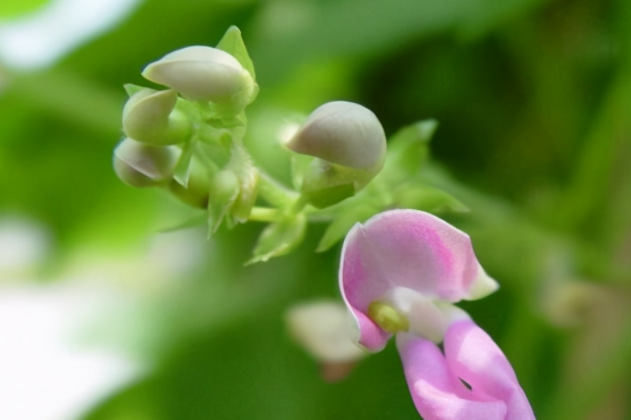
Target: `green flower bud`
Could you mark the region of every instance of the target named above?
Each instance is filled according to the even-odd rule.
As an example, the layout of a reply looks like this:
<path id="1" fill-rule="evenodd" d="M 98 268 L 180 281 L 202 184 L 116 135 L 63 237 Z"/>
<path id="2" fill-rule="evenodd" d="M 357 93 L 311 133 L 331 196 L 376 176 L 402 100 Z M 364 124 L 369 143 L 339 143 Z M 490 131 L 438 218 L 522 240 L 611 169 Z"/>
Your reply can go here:
<path id="1" fill-rule="evenodd" d="M 208 221 L 211 234 L 217 230 L 226 217 L 230 215 L 233 206 L 239 195 L 240 189 L 240 181 L 237 175 L 231 169 L 224 169 L 213 176 L 210 181 L 208 209 Z M 230 217 L 227 218 L 229 225 L 233 222 Z"/>
<path id="2" fill-rule="evenodd" d="M 177 92 L 173 90 L 158 91 L 146 88 L 133 94 L 127 102 L 123 111 L 123 129 L 128 136 L 144 143 L 158 145 L 170 145 L 185 142 L 190 138 L 192 127 L 187 115 L 176 107 L 178 100 Z"/>
<path id="3" fill-rule="evenodd" d="M 314 111 L 300 129 L 286 144 L 289 149 L 297 153 L 313 156 L 332 163 L 356 169 L 363 169 L 377 167 L 381 168 L 385 159 L 386 149 L 386 139 L 384 131 L 379 121 L 373 112 L 362 106 L 351 102 L 335 101 L 322 105 Z"/>
<path id="4" fill-rule="evenodd" d="M 239 62 L 235 57 L 222 50 L 205 46 L 191 46 L 173 52 L 146 67 L 142 74 L 148 80 L 174 89 L 182 94 L 186 98 L 198 101 L 212 102 L 222 105 L 229 105 L 234 108 L 242 109 L 253 100 L 256 92 L 256 85 L 251 75 Z"/>
<path id="5" fill-rule="evenodd" d="M 294 152 L 315 157 L 309 163 L 301 159 L 302 163 L 293 167 L 300 174 L 294 174 L 294 179 L 300 179 L 302 195 L 307 202 L 318 208 L 328 207 L 354 195 L 377 175 L 383 166 L 386 154 L 386 140 L 384 131 L 379 121 L 371 111 L 360 105 L 348 102 L 339 101 L 328 103 L 316 109 L 298 131 L 287 143 L 287 147 Z"/>
<path id="6" fill-rule="evenodd" d="M 131 186 L 141 188 L 155 186 L 163 183 L 170 179 L 172 175 L 180 153 L 179 149 L 175 146 L 161 147 L 149 145 L 136 141 L 130 138 L 126 138 L 117 146 L 114 152 L 113 164 L 116 174 L 122 181 Z"/>
<path id="7" fill-rule="evenodd" d="M 206 168 L 197 158 L 193 157 L 190 162 L 190 173 L 186 187 L 179 183 L 175 178 L 171 179 L 168 187 L 170 192 L 181 201 L 188 205 L 197 208 L 204 209 L 208 206 L 208 201 L 210 185 L 210 175 Z"/>

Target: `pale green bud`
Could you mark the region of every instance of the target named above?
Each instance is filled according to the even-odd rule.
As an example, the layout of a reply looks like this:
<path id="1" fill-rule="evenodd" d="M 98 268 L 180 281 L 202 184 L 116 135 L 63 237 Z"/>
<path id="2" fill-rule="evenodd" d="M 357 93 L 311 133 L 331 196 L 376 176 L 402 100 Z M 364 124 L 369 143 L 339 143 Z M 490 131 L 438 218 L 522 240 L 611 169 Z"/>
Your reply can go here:
<path id="1" fill-rule="evenodd" d="M 339 101 L 327 103 L 316 109 L 298 131 L 286 144 L 289 149 L 297 153 L 311 156 L 315 158 L 307 164 L 298 165 L 294 169 L 302 173 L 293 175 L 302 182 L 301 189 L 303 198 L 315 207 L 322 208 L 332 205 L 352 196 L 374 178 L 383 166 L 386 154 L 386 140 L 384 130 L 375 115 L 363 106 L 348 102 Z"/>
<path id="2" fill-rule="evenodd" d="M 183 202 L 193 207 L 203 209 L 207 207 L 210 187 L 210 175 L 204 165 L 197 159 L 194 156 L 189 163 L 190 173 L 186 187 L 180 184 L 175 178 L 170 181 L 169 185 L 169 189 L 173 195 Z"/>
<path id="3" fill-rule="evenodd" d="M 244 223 L 247 221 L 256 200 L 258 192 L 258 186 L 259 174 L 255 167 L 251 165 L 248 165 L 240 170 L 239 179 L 239 194 L 234 203 L 231 213 L 235 221 L 239 223 Z"/>
<path id="4" fill-rule="evenodd" d="M 342 101 L 337 101 L 324 104 L 311 113 L 307 120 L 295 135 L 286 144 L 289 149 L 297 153 L 313 156 L 332 163 L 356 169 L 363 169 L 376 167 L 380 169 L 384 162 L 386 151 L 386 138 L 383 128 L 374 113 L 359 104 Z"/>
<path id="5" fill-rule="evenodd" d="M 354 323 L 344 304 L 334 300 L 324 300 L 322 301 L 313 301 L 295 305 L 286 312 L 285 318 L 289 334 L 294 338 L 296 342 L 312 355 L 316 360 L 327 363 L 337 363 L 358 361 L 369 353 L 355 344 L 354 339 Z"/>
<path id="6" fill-rule="evenodd" d="M 208 214 L 208 221 L 211 234 L 217 230 L 223 221 L 230 213 L 234 204 L 238 197 L 240 190 L 240 181 L 237 175 L 231 169 L 224 169 L 213 176 L 210 181 L 209 191 Z M 232 222 L 231 218 L 227 217 L 230 224 Z"/>
<path id="7" fill-rule="evenodd" d="M 163 183 L 170 179 L 172 175 L 180 153 L 179 149 L 173 146 L 161 147 L 149 145 L 139 142 L 129 138 L 126 138 L 117 146 L 114 152 L 113 164 L 116 174 L 122 181 L 131 186 L 141 188 L 155 186 Z"/>
<path id="8" fill-rule="evenodd" d="M 239 177 L 231 170 L 227 169 L 219 172 L 212 177 L 210 184 L 210 190 L 211 200 L 222 204 L 223 205 L 232 205 L 236 199 L 239 189 Z"/>
<path id="9" fill-rule="evenodd" d="M 127 102 L 123 111 L 123 128 L 127 136 L 144 143 L 158 145 L 170 145 L 185 142 L 190 138 L 192 126 L 186 114 L 176 107 L 178 100 L 177 92 L 173 90 L 158 91 L 146 88 L 133 94 Z"/>
<path id="10" fill-rule="evenodd" d="M 235 108 L 243 108 L 254 99 L 256 91 L 256 85 L 250 73 L 241 65 L 237 59 L 228 53 L 219 49 L 205 46 L 191 46 L 173 52 L 146 67 L 142 74 L 148 80 L 174 89 L 180 93 L 186 98 L 198 101 L 209 101 L 222 105 L 229 105 Z"/>

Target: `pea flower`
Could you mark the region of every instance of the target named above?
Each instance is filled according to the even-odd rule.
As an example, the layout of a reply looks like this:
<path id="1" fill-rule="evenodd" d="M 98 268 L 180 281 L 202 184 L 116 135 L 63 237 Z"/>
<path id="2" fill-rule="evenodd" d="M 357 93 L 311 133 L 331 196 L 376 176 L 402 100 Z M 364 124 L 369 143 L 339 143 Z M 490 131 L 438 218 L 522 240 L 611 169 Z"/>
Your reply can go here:
<path id="1" fill-rule="evenodd" d="M 434 216 L 424 212 L 412 210 L 391 210 L 375 216 L 362 225 L 358 224 L 348 233 L 343 247 L 340 271 L 340 286 L 343 297 L 356 322 L 359 332 L 359 344 L 371 351 L 380 351 L 393 334 L 397 333 L 397 344 L 412 397 L 418 411 L 425 420 L 535 420 L 534 414 L 509 362 L 491 338 L 471 320 L 467 313 L 454 305 L 457 301 L 479 299 L 495 291 L 499 285 L 484 272 L 475 256 L 469 236 Z M 437 345 L 442 342 L 444 346 L 444 354 Z"/>

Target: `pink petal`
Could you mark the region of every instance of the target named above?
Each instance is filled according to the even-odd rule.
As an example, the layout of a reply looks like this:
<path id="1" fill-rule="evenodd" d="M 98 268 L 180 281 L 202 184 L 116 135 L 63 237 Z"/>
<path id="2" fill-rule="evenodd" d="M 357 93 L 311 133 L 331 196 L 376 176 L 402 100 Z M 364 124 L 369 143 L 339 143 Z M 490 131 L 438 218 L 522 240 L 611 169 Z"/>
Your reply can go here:
<path id="1" fill-rule="evenodd" d="M 426 420 L 505 420 L 507 408 L 504 402 L 485 398 L 479 398 L 466 388 L 450 370 L 443 355 L 437 345 L 429 341 L 410 334 L 397 334 L 397 344 L 402 361 L 407 382 L 415 405 L 421 416 Z"/>
<path id="2" fill-rule="evenodd" d="M 380 350 L 390 337 L 368 318 L 367 311 L 371 302 L 383 298 L 387 291 L 397 287 L 409 288 L 428 297 L 454 302 L 471 297 L 472 285 L 483 273 L 475 256 L 469 236 L 429 213 L 412 210 L 391 210 L 375 216 L 362 225 L 358 224 L 349 232 L 344 243 L 340 273 L 340 286 L 344 299 L 356 318 L 360 331 L 360 343 L 371 350 Z"/>
<path id="3" fill-rule="evenodd" d="M 507 407 L 507 414 L 504 420 L 534 420 L 535 416 L 510 364 L 500 349 L 483 330 L 470 320 L 462 320 L 453 324 L 446 333 L 444 345 L 447 363 L 451 372 L 471 385 L 474 394 L 479 398 L 489 398 L 503 401 Z"/>

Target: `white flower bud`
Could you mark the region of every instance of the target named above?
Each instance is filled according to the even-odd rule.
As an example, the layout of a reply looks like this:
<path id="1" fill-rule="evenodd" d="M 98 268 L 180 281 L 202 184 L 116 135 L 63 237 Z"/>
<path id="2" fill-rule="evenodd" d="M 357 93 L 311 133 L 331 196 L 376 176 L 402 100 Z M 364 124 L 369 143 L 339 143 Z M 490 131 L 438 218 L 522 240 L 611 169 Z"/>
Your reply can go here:
<path id="1" fill-rule="evenodd" d="M 139 142 L 129 138 L 126 138 L 117 146 L 114 152 L 113 165 L 117 176 L 124 182 L 131 186 L 141 188 L 155 186 L 160 184 L 171 178 L 181 150 L 174 146 L 161 147 L 149 145 Z"/>
<path id="2" fill-rule="evenodd" d="M 288 148 L 297 153 L 313 156 L 329 162 L 352 168 L 361 169 L 376 167 L 380 169 L 384 162 L 386 151 L 386 137 L 382 126 L 373 112 L 362 106 L 354 103 L 342 101 L 336 101 L 324 104 L 311 113 L 307 120 L 296 134 L 286 144 Z"/>
<path id="3" fill-rule="evenodd" d="M 354 339 L 353 323 L 346 308 L 342 303 L 335 301 L 315 301 L 292 307 L 286 314 L 286 321 L 290 335 L 318 361 L 328 363 L 341 363 L 357 361 L 365 356 L 367 352 L 356 345 Z"/>
<path id="4" fill-rule="evenodd" d="M 230 54 L 219 49 L 205 46 L 191 46 L 173 52 L 146 67 L 142 74 L 147 80 L 175 89 L 188 99 L 201 101 L 224 102 L 236 102 L 244 108 L 252 99 L 255 92 L 255 84 L 249 72 Z"/>
<path id="5" fill-rule="evenodd" d="M 123 129 L 128 136 L 140 142 L 157 145 L 167 145 L 185 142 L 189 139 L 191 132 L 191 123 L 185 114 L 180 110 L 176 108 L 178 97 L 177 92 L 173 90 L 157 91 L 146 88 L 134 93 L 127 102 L 123 111 Z"/>

